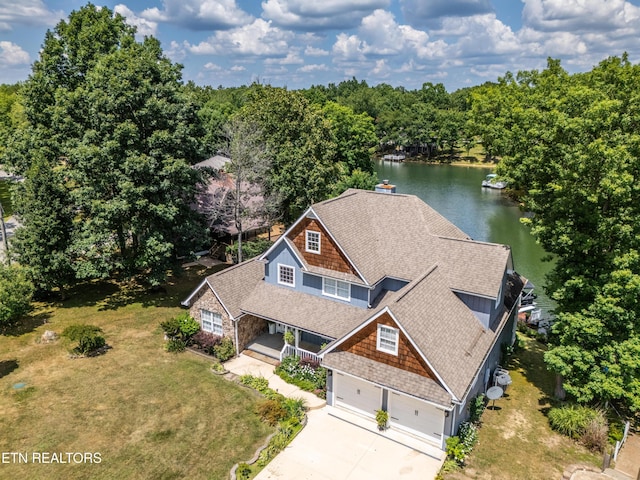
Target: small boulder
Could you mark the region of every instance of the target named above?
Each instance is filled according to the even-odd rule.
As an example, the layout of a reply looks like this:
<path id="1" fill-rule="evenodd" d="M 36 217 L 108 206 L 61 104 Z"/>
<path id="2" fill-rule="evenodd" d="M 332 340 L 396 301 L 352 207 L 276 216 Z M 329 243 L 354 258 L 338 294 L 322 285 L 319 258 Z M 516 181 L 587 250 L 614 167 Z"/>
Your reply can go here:
<path id="1" fill-rule="evenodd" d="M 42 334 L 41 338 L 43 343 L 49 343 L 54 341 L 57 340 L 58 336 L 55 331 L 47 330 Z"/>

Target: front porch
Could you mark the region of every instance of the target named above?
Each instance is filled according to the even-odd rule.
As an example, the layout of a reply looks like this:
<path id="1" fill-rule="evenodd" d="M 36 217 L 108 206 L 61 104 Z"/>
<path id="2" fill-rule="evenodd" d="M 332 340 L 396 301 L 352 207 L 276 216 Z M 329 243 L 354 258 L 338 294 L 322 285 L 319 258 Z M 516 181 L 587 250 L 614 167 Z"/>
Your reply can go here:
<path id="1" fill-rule="evenodd" d="M 320 358 L 317 354 L 321 349 L 323 345 L 330 342 L 332 340 L 297 328 L 275 323 L 269 324 L 269 331 L 258 336 L 252 341 L 246 345 L 246 350 L 252 351 L 280 361 L 289 356 L 295 355 L 303 359 L 320 362 Z M 294 344 L 288 345 L 284 340 L 284 333 L 288 330 L 294 333 Z"/>

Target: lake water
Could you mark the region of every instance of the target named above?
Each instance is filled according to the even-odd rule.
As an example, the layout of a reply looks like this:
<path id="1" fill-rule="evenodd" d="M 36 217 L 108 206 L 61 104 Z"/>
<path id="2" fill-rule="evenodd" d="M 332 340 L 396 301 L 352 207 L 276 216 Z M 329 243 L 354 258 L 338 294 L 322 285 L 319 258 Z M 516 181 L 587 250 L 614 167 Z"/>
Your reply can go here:
<path id="1" fill-rule="evenodd" d="M 377 161 L 376 170 L 379 179 L 386 179 L 397 187 L 397 193 L 413 194 L 419 197 L 475 240 L 504 244 L 511 246 L 515 269 L 530 280 L 536 287 L 538 306 L 546 312 L 552 308 L 553 304 L 544 293 L 542 288 L 546 274 L 550 271 L 552 264 L 542 260 L 547 254 L 530 233 L 528 228 L 519 221 L 524 215 L 517 204 L 500 191 L 481 187 L 482 180 L 492 169 L 481 167 L 475 167 L 440 165 L 432 165 L 411 162 L 401 163 Z"/>

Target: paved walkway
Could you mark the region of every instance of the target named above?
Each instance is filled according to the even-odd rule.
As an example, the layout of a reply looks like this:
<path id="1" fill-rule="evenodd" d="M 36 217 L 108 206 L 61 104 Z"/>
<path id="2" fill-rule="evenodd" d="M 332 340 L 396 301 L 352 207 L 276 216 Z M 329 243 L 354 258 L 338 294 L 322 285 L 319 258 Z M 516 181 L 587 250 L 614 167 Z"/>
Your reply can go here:
<path id="1" fill-rule="evenodd" d="M 239 376 L 249 374 L 258 377 L 262 377 L 268 380 L 270 388 L 290 398 L 303 398 L 306 402 L 308 408 L 312 410 L 321 408 L 327 403 L 311 392 L 302 391 L 299 387 L 287 383 L 274 373 L 274 366 L 249 356 L 242 354 L 237 357 L 224 363 L 225 368 L 232 373 Z"/>
<path id="2" fill-rule="evenodd" d="M 623 446 L 618 455 L 615 467 L 616 471 L 622 472 L 634 480 L 640 476 L 640 435 L 636 434 L 629 434 Z"/>

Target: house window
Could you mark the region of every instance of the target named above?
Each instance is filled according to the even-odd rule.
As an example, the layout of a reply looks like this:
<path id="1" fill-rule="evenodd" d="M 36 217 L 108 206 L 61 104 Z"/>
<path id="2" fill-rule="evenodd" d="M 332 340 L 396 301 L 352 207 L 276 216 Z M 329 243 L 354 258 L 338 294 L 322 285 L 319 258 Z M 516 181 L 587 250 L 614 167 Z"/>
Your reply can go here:
<path id="1" fill-rule="evenodd" d="M 398 354 L 398 329 L 391 327 L 383 325 L 378 325 L 377 336 L 377 349 L 384 352 L 389 353 L 396 355 Z"/>
<path id="2" fill-rule="evenodd" d="M 329 296 L 346 300 L 350 300 L 350 285 L 349 283 L 333 279 L 323 277 L 323 294 Z"/>
<path id="3" fill-rule="evenodd" d="M 306 251 L 319 254 L 320 252 L 320 233 L 318 232 L 307 230 L 306 233 Z"/>
<path id="4" fill-rule="evenodd" d="M 218 335 L 222 336 L 223 334 L 222 317 L 220 313 L 207 311 L 208 310 L 201 310 L 201 318 L 202 330 L 208 332 Z"/>
<path id="5" fill-rule="evenodd" d="M 290 266 L 286 265 L 278 264 L 278 283 L 290 286 L 295 286 L 295 277 L 294 268 Z"/>

